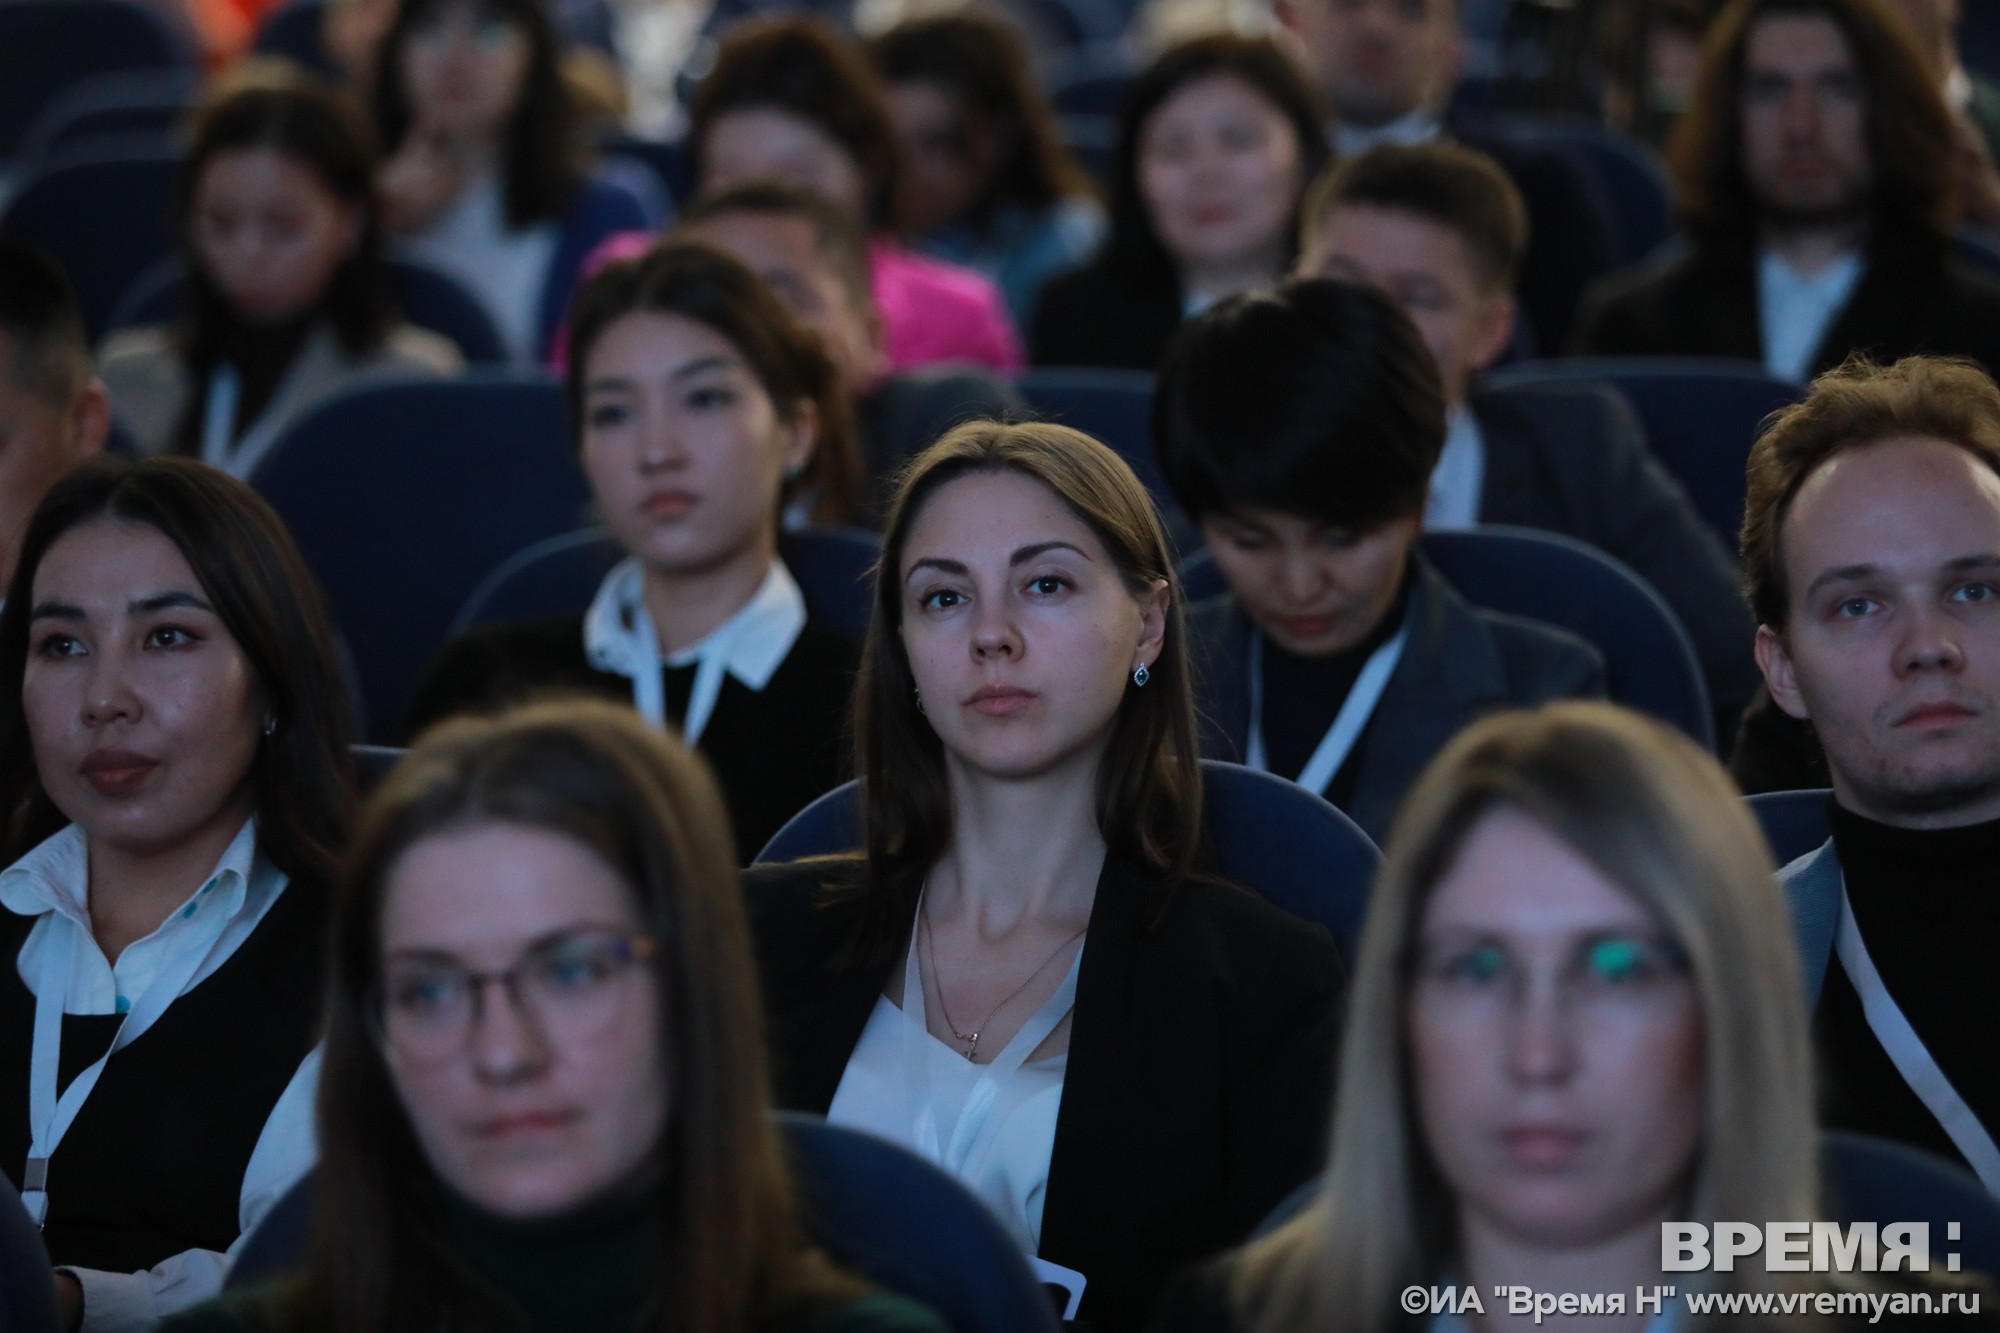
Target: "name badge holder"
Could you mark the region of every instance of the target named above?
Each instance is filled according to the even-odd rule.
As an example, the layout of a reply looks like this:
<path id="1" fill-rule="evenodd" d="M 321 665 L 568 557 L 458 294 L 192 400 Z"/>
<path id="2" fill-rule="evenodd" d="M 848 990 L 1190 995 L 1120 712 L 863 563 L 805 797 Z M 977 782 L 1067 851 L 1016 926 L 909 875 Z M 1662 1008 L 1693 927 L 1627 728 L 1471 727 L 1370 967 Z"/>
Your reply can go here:
<path id="1" fill-rule="evenodd" d="M 1403 628 L 1370 655 L 1334 719 L 1295 781 L 1300 786 L 1318 795 L 1325 792 L 1368 723 L 1400 661 L 1408 631 Z M 1263 634 L 1252 634 L 1248 661 L 1250 721 L 1245 760 L 1247 767 L 1270 772 L 1263 728 Z"/>

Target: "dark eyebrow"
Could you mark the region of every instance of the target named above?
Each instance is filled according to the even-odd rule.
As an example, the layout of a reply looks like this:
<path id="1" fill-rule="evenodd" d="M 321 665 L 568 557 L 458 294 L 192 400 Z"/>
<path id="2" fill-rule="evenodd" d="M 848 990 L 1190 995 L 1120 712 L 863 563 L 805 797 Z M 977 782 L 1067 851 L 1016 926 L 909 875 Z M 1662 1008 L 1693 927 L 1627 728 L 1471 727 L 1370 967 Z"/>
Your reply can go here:
<path id="1" fill-rule="evenodd" d="M 1880 572 L 1880 566 L 1872 563 L 1862 563 L 1836 567 L 1825 571 L 1811 581 L 1805 591 L 1805 600 L 1810 600 L 1825 587 L 1832 584 L 1859 580 Z"/>
<path id="2" fill-rule="evenodd" d="M 2000 568 L 2000 553 L 1989 552 L 1962 556 L 1945 563 L 1944 570 L 1953 573 L 1964 573 L 1982 570 Z"/>
<path id="3" fill-rule="evenodd" d="M 213 614 L 215 610 L 206 600 L 191 592 L 175 590 L 135 600 L 128 605 L 129 612 L 136 616 L 148 615 L 175 608 L 189 608 Z"/>
<path id="4" fill-rule="evenodd" d="M 1088 561 L 1090 557 L 1082 549 L 1067 541 L 1055 540 L 1023 546 L 1015 551 L 1010 560 L 1010 566 L 1016 566 L 1033 560 L 1053 550 L 1067 550 Z"/>
<path id="5" fill-rule="evenodd" d="M 30 614 L 30 621 L 46 619 L 77 620 L 84 620 L 84 612 L 78 607 L 71 604 L 59 602 L 43 602 L 32 607 Z"/>
<path id="6" fill-rule="evenodd" d="M 941 557 L 925 557 L 914 562 L 905 577 L 906 581 L 920 570 L 927 568 L 933 568 L 952 575 L 964 576 L 969 573 L 967 566 L 961 562 Z"/>
<path id="7" fill-rule="evenodd" d="M 733 368 L 735 363 L 727 356 L 718 354 L 697 359 L 677 368 L 668 375 L 669 381 L 680 381 L 712 370 Z M 632 391 L 638 382 L 631 376 L 602 376 L 587 380 L 585 388 L 586 393 L 613 390 Z"/>

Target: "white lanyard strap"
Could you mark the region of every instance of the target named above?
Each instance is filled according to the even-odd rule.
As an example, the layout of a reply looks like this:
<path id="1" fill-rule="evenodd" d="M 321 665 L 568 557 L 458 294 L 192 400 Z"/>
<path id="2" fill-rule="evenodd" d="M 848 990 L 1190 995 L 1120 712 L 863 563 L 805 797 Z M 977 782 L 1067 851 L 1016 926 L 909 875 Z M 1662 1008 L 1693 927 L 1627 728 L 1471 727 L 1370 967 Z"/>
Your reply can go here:
<path id="1" fill-rule="evenodd" d="M 1962 1096 L 1958 1093 L 1885 987 L 1863 942 L 1843 884 L 1840 903 L 1841 917 L 1835 944 L 1838 956 L 1861 1001 L 1869 1027 L 1908 1086 L 1926 1106 L 1989 1191 L 2000 1195 L 2000 1149 Z"/>
<path id="2" fill-rule="evenodd" d="M 586 649 L 596 666 L 630 676 L 635 708 L 650 724 L 664 728 L 667 723 L 663 661 L 656 632 L 644 600 L 641 568 L 635 557 L 628 557 L 610 573 L 585 618 Z M 732 620 L 706 638 L 696 651 L 696 670 L 680 731 L 690 748 L 698 743 L 717 706 L 740 623 Z"/>
<path id="3" fill-rule="evenodd" d="M 241 380 L 233 367 L 224 361 L 211 373 L 202 429 L 202 460 L 241 479 L 247 479 L 276 442 L 296 389 L 290 375 L 261 414 L 239 438 L 231 438 L 241 390 Z"/>
<path id="4" fill-rule="evenodd" d="M 1324 794 L 1372 716 L 1400 660 L 1407 636 L 1406 627 L 1375 650 L 1366 661 L 1333 721 L 1296 779 L 1297 785 L 1317 794 Z M 1246 764 L 1253 769 L 1270 771 L 1263 729 L 1263 635 L 1252 633 L 1248 664 L 1250 717 Z"/>
<path id="5" fill-rule="evenodd" d="M 189 952 L 161 970 L 125 1016 L 105 1054 L 74 1078 L 58 1098 L 57 1092 L 63 1019 L 71 964 L 70 950 L 45 948 L 38 973 L 29 1087 L 31 1143 L 22 1182 L 22 1202 L 38 1225 L 46 1220 L 48 1162 L 87 1100 L 113 1054 L 141 1037 L 178 998 L 221 942 L 205 952 Z"/>

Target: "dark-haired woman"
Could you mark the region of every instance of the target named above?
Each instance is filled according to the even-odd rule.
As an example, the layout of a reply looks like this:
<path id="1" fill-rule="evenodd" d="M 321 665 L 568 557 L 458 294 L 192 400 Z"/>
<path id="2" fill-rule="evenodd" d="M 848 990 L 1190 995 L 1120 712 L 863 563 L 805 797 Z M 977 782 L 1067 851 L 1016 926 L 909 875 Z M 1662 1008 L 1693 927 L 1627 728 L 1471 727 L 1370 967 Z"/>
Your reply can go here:
<path id="1" fill-rule="evenodd" d="M 218 1289 L 229 1248 L 310 1164 L 320 973 L 329 876 L 345 830 L 349 770 L 342 688 L 322 605 L 280 520 L 246 485 L 191 459 L 89 463 L 51 490 L 32 523 L 0 617 L 0 782 L 7 812 L 0 892 L 0 1164 L 42 1224 L 69 1326 L 135 1330 Z"/>
<path id="2" fill-rule="evenodd" d="M 180 178 L 177 216 L 190 274 L 186 311 L 178 327 L 135 329 L 109 340 L 99 367 L 117 415 L 144 452 L 195 455 L 240 477 L 247 477 L 292 421 L 333 393 L 373 379 L 446 376 L 460 369 L 460 354 L 447 340 L 399 321 L 391 295 L 374 208 L 375 142 L 363 115 L 331 94 L 299 78 L 271 75 L 221 94 L 198 116 Z"/>
<path id="3" fill-rule="evenodd" d="M 1110 238 L 1093 264 L 1049 282 L 1037 307 L 1031 339 L 1031 355 L 1037 364 L 1157 369 L 1181 323 L 1221 299 L 1274 283 L 1286 272 L 1295 253 L 1299 206 L 1306 187 L 1326 159 L 1327 148 L 1314 97 L 1290 56 L 1270 39 L 1220 34 L 1191 40 L 1164 53 L 1132 84 L 1123 110 L 1112 191 Z"/>
<path id="4" fill-rule="evenodd" d="M 295 1279 L 232 1297 L 168 1323 L 173 1333 L 367 1333 L 504 1328 L 544 1333 L 944 1333 L 935 1316 L 900 1299 L 870 1292 L 813 1251 L 803 1234 L 768 1104 L 756 993 L 722 804 L 701 763 L 618 708 L 574 701 L 440 728 L 410 752 L 369 807 L 334 918 L 329 1022 L 319 1104 L 322 1150 L 318 1224 L 307 1270 Z"/>
<path id="5" fill-rule="evenodd" d="M 1105 216 L 1094 187 L 1061 142 L 1047 97 L 1035 81 L 1024 42 L 1014 26 L 996 14 L 967 9 L 908 20 L 874 40 L 870 52 L 885 81 L 909 169 L 903 217 L 923 251 L 984 273 L 999 285 L 1018 324 L 1026 325 L 1045 281 L 1090 259 L 1104 237 Z"/>
<path id="6" fill-rule="evenodd" d="M 610 235 L 646 225 L 641 206 L 627 191 L 588 175 L 579 138 L 578 115 L 560 75 L 558 44 L 541 0 L 405 0 L 384 43 L 375 88 L 375 112 L 389 159 L 380 177 L 388 224 L 410 254 L 458 278 L 484 301 L 514 360 L 540 362 L 553 344 L 588 254 Z"/>
<path id="7" fill-rule="evenodd" d="M 952 432 L 912 462 L 891 513 L 857 701 L 857 764 L 866 780 L 865 857 L 822 858 L 750 871 L 748 885 L 768 996 L 781 1103 L 887 1136 L 942 1164 L 985 1200 L 1050 1280 L 1082 1295 L 1077 1315 L 1102 1333 L 1139 1328 L 1169 1270 L 1242 1236 L 1314 1167 L 1342 965 L 1327 932 L 1285 915 L 1244 890 L 1197 877 L 1201 792 L 1189 674 L 1167 540 L 1143 485 L 1107 447 L 1062 426 L 971 423 Z"/>
<path id="8" fill-rule="evenodd" d="M 585 614 L 499 625 L 474 632 L 446 649 L 419 688 L 412 725 L 553 690 L 583 690 L 629 701 L 655 724 L 670 724 L 714 764 L 732 811 L 739 852 L 751 858 L 792 814 L 841 780 L 847 698 L 859 650 L 850 637 L 809 617 L 801 592 L 776 550 L 782 508 L 798 502 L 823 522 L 840 522 L 854 485 L 852 423 L 837 374 L 816 336 L 790 316 L 764 283 L 734 259 L 702 244 L 674 242 L 599 271 L 580 293 L 571 327 L 568 381 L 578 452 L 601 514 L 627 557 L 609 573 Z"/>

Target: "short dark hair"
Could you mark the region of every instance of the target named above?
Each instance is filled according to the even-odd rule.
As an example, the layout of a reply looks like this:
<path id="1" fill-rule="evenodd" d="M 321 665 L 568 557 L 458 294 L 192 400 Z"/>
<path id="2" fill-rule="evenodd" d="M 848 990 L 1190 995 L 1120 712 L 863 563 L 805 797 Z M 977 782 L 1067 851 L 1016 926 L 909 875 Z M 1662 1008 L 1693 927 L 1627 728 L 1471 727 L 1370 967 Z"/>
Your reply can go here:
<path id="1" fill-rule="evenodd" d="M 597 341 L 616 320 L 634 313 L 673 314 L 702 324 L 729 341 L 745 359 L 782 420 L 796 421 L 807 408 L 817 414 L 818 436 L 812 459 L 802 475 L 785 486 L 784 500 L 801 490 L 815 497 L 814 521 L 835 526 L 848 522 L 856 500 L 860 468 L 851 409 L 837 370 L 817 334 L 799 322 L 756 274 L 729 253 L 696 240 L 668 239 L 639 256 L 610 263 L 588 280 L 577 296 L 571 318 L 566 380 L 573 432 L 581 443 L 589 359 Z"/>
<path id="2" fill-rule="evenodd" d="M 1102 261 L 1142 282 L 1174 277 L 1173 264 L 1148 215 L 1138 181 L 1140 142 L 1145 125 L 1162 104 L 1190 85 L 1215 76 L 1233 77 L 1256 91 L 1284 117 L 1298 140 L 1303 181 L 1312 181 L 1328 158 L 1329 148 L 1319 106 L 1302 71 L 1292 57 L 1271 38 L 1219 33 L 1195 38 L 1170 48 L 1137 76 L 1129 88 L 1121 111 L 1109 202 L 1110 226 Z M 1288 243 L 1297 240 L 1296 209 L 1286 234 Z"/>
<path id="3" fill-rule="evenodd" d="M 374 113 L 385 150 L 393 154 L 414 127 L 413 111 L 404 92 L 399 66 L 413 31 L 453 5 L 468 4 L 482 14 L 518 26 L 528 42 L 528 66 L 520 98 L 505 132 L 501 193 L 508 223 L 517 229 L 539 221 L 561 221 L 587 177 L 580 115 L 560 68 L 560 42 L 542 0 L 404 0 L 382 45 L 374 87 Z"/>
<path id="4" fill-rule="evenodd" d="M 136 461 L 105 457 L 85 463 L 51 488 L 29 526 L 0 618 L 0 795 L 6 814 L 4 857 L 10 863 L 65 824 L 37 775 L 22 699 L 35 577 L 44 558 L 60 537 L 92 520 L 107 518 L 154 528 L 177 547 L 254 673 L 276 728 L 261 741 L 250 775 L 261 850 L 290 877 L 327 888 L 344 842 L 352 790 L 347 693 L 336 655 L 334 633 L 323 600 L 283 522 L 267 502 L 245 483 L 195 460 L 168 456 Z"/>
<path id="5" fill-rule="evenodd" d="M 704 175 L 705 136 L 717 117 L 731 110 L 773 108 L 809 121 L 853 157 L 869 187 L 868 224 L 883 229 L 894 225 L 902 188 L 902 155 L 881 78 L 853 40 L 821 19 L 785 15 L 739 23 L 722 42 L 713 70 L 700 83 L 690 107 L 690 135 L 697 186 Z"/>
<path id="6" fill-rule="evenodd" d="M 2000 475 L 2000 389 L 1978 365 L 1965 359 L 1915 356 L 1884 367 L 1856 357 L 1815 379 L 1805 399 L 1775 414 L 1751 450 L 1747 468 L 1747 493 L 1741 541 L 1746 596 L 1759 623 L 1782 630 L 1791 611 L 1782 548 L 1783 525 L 1790 505 L 1808 477 L 1836 455 L 1892 438 L 1914 436 L 1936 439 L 1958 446 Z"/>
<path id="7" fill-rule="evenodd" d="M 1317 278 L 1291 280 L 1270 291 L 1238 295 L 1213 307 L 1181 330 L 1161 372 L 1155 407 L 1155 445 L 1162 474 L 1183 511 L 1197 521 L 1244 504 L 1278 510 L 1359 532 L 1421 512 L 1448 429 L 1444 394 L 1435 361 L 1408 317 L 1394 301 L 1364 284 Z"/>
<path id="8" fill-rule="evenodd" d="M 41 252 L 16 241 L 0 238 L 0 333 L 11 339 L 12 366 L 0 367 L 22 389 L 60 405 L 69 403 L 90 377 L 92 364 L 88 336 L 72 284 L 60 266 Z"/>
<path id="9" fill-rule="evenodd" d="M 818 249 L 829 259 L 842 282 L 862 305 L 872 305 L 874 301 L 868 239 L 858 222 L 835 205 L 806 189 L 774 182 L 752 182 L 698 199 L 679 214 L 678 224 L 684 226 L 706 222 L 730 215 L 779 216 L 803 221 L 812 232 Z"/>
<path id="10" fill-rule="evenodd" d="M 1485 286 L 1504 289 L 1514 286 L 1529 241 L 1529 219 L 1521 194 L 1504 170 L 1489 155 L 1455 143 L 1437 142 L 1415 145 L 1382 145 L 1329 167 L 1310 188 L 1302 215 L 1302 246 L 1337 207 L 1360 206 L 1407 213 L 1454 232 L 1462 239 Z"/>

